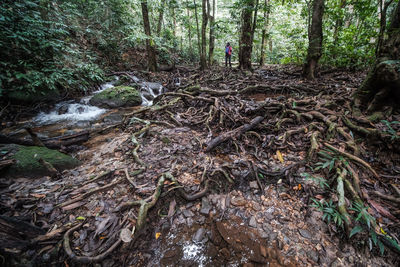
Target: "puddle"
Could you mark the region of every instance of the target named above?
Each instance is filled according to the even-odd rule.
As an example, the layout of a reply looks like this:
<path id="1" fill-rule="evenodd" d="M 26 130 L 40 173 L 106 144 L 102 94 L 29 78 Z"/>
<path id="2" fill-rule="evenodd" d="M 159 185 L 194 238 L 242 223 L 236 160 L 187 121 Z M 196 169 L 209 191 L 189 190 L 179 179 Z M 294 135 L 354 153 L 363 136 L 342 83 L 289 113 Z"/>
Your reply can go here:
<path id="1" fill-rule="evenodd" d="M 190 227 L 185 224 L 177 225 L 173 222 L 174 227 L 163 233 L 155 253 L 156 255 L 148 266 L 159 265 L 167 267 L 172 266 L 197 266 L 201 267 L 212 266 L 242 266 L 247 263 L 254 264 L 250 266 L 296 266 L 286 257 L 281 256 L 279 251 L 274 244 L 270 244 L 268 240 L 260 237 L 255 229 L 246 226 L 241 218 L 233 215 L 228 220 L 216 221 L 209 219 L 207 223 L 201 224 L 194 224 Z"/>

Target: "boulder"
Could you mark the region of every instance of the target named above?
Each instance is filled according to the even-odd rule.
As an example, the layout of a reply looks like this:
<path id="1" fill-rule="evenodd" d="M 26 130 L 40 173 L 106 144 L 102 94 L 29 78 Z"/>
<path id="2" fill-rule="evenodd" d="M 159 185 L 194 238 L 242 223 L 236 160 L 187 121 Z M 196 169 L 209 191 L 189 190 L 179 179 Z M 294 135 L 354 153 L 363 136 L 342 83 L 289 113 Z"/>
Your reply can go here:
<path id="1" fill-rule="evenodd" d="M 100 107 L 109 108 L 128 107 L 141 105 L 142 101 L 139 91 L 136 88 L 128 86 L 115 86 L 117 87 L 112 87 L 105 90 L 95 95 L 90 99 L 89 104 Z"/>
<path id="2" fill-rule="evenodd" d="M 41 158 L 55 167 L 58 171 L 62 171 L 66 169 L 73 168 L 80 165 L 80 161 L 68 155 L 62 153 L 58 151 L 49 149 L 45 147 L 14 145 L 16 144 L 0 145 L 0 151 L 7 154 L 7 159 L 14 159 L 16 163 L 1 171 L 5 173 L 0 176 L 13 177 L 21 176 L 30 177 L 38 177 L 50 175 L 49 171 L 43 165 L 39 163 L 39 158 Z"/>

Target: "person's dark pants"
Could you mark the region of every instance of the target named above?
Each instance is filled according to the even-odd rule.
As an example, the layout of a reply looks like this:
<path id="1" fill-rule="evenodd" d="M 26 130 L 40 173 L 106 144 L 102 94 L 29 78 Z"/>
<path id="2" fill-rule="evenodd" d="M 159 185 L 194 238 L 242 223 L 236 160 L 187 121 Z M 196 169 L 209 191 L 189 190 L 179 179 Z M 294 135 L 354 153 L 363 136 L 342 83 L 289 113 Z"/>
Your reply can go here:
<path id="1" fill-rule="evenodd" d="M 227 53 L 226 52 L 225 59 L 225 65 L 226 67 L 229 59 L 229 65 L 231 68 L 231 55 L 230 55 Z"/>

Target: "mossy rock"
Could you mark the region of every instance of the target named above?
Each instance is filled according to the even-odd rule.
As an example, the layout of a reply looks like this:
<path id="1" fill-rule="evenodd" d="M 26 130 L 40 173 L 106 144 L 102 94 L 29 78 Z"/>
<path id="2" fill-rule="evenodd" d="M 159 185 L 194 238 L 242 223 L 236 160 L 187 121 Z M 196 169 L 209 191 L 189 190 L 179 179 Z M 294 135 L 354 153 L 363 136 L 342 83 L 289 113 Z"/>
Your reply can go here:
<path id="1" fill-rule="evenodd" d="M 5 172 L 5 176 L 12 177 L 20 176 L 37 177 L 49 175 L 51 174 L 48 171 L 43 165 L 39 163 L 39 157 L 51 164 L 59 171 L 76 167 L 80 165 L 80 161 L 68 155 L 62 153 L 58 151 L 49 149 L 45 147 L 29 146 L 25 146 L 17 145 L 11 144 L 13 145 L 8 145 L 0 146 L 0 151 L 3 153 L 7 152 L 7 159 L 15 159 L 16 163 L 3 171 Z"/>
<path id="2" fill-rule="evenodd" d="M 105 90 L 97 94 L 92 97 L 89 103 L 92 105 L 101 107 L 110 108 L 126 107 L 137 106 L 141 104 L 142 100 L 139 92 L 136 88 L 128 86 L 115 86 L 117 87 L 112 87 Z"/>

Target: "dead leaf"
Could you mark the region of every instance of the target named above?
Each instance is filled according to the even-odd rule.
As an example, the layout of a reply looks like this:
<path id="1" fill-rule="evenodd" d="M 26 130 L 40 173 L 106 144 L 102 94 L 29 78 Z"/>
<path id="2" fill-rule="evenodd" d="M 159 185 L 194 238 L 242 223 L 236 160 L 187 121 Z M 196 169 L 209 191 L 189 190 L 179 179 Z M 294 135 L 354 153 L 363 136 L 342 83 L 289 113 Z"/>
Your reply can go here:
<path id="1" fill-rule="evenodd" d="M 168 217 L 172 217 L 174 214 L 175 212 L 176 202 L 174 198 L 170 203 L 169 207 L 168 216 Z"/>
<path id="2" fill-rule="evenodd" d="M 37 194 L 34 193 L 30 194 L 30 195 L 36 198 L 44 198 L 47 196 L 44 194 Z"/>
<path id="3" fill-rule="evenodd" d="M 85 202 L 76 202 L 74 203 L 63 207 L 62 210 L 65 211 L 71 210 L 81 206 L 85 204 Z"/>
<path id="4" fill-rule="evenodd" d="M 128 228 L 123 228 L 120 233 L 120 237 L 123 242 L 128 243 L 132 241 L 132 237 L 131 232 Z"/>
<path id="5" fill-rule="evenodd" d="M 376 202 L 372 200 L 368 200 L 368 201 L 374 209 L 378 211 L 378 213 L 379 213 L 383 216 L 395 221 L 397 221 L 397 219 L 386 209 Z"/>
<path id="6" fill-rule="evenodd" d="M 278 158 L 281 163 L 284 163 L 284 160 L 282 154 L 278 149 L 276 152 L 276 154 Z"/>
<path id="7" fill-rule="evenodd" d="M 158 231 L 155 235 L 156 241 L 161 235 L 160 231 L 159 233 Z"/>

